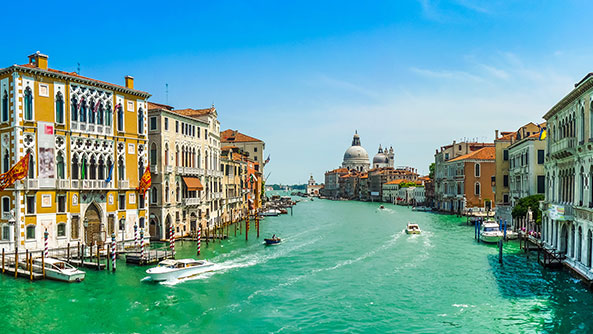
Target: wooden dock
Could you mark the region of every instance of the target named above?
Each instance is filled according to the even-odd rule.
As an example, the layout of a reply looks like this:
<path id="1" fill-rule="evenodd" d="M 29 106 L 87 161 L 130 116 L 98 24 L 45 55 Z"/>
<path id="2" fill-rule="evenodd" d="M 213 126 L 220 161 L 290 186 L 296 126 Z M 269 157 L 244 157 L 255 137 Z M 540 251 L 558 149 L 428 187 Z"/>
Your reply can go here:
<path id="1" fill-rule="evenodd" d="M 44 277 L 42 273 L 38 273 L 34 271 L 32 273 L 28 270 L 26 270 L 22 268 L 18 268 L 17 273 L 18 276 L 23 278 L 35 280 L 39 280 L 44 279 Z M 15 270 L 14 266 L 5 266 L 4 269 L 4 273 L 10 275 L 14 276 L 15 274 Z"/>
<path id="2" fill-rule="evenodd" d="M 126 263 L 134 264 L 139 265 L 145 265 L 157 263 L 163 260 L 168 259 L 174 259 L 174 256 L 173 252 L 167 249 L 151 249 L 144 251 L 144 257 L 141 257 L 141 252 L 128 252 L 126 255 Z"/>
<path id="3" fill-rule="evenodd" d="M 59 260 L 66 262 L 76 267 L 81 267 L 95 269 L 99 270 L 103 270 L 107 267 L 105 263 L 100 263 L 71 258 L 72 259 L 59 258 Z"/>

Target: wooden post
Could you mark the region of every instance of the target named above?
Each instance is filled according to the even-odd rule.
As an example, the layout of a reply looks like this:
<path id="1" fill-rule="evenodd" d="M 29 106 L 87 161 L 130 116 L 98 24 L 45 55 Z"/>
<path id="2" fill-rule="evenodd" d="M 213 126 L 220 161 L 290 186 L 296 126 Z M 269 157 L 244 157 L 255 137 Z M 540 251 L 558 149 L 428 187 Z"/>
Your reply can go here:
<path id="1" fill-rule="evenodd" d="M 106 266 L 106 270 L 109 271 L 110 269 L 110 264 L 109 266 L 111 254 L 110 247 L 107 247 L 106 252 L 107 250 Z"/>
<path id="2" fill-rule="evenodd" d="M 209 226 L 207 222 L 206 237 L 206 242 L 208 248 L 209 245 Z"/>
<path id="3" fill-rule="evenodd" d="M 100 270 L 100 257 L 99 246 L 97 242 L 96 245 L 96 258 L 97 270 Z"/>
<path id="4" fill-rule="evenodd" d="M 80 245 L 80 241 L 78 242 L 77 251 L 77 256 L 80 257 L 81 251 Z"/>
<path id="5" fill-rule="evenodd" d="M 17 278 L 18 270 L 17 272 L 18 264 L 18 247 L 15 247 L 15 278 Z"/>
<path id="6" fill-rule="evenodd" d="M 29 269 L 30 279 L 32 282 L 33 278 L 32 266 L 33 260 L 33 253 L 30 253 L 29 258 Z"/>
<path id="7" fill-rule="evenodd" d="M 236 238 L 237 232 L 237 224 L 235 221 L 234 226 L 234 235 Z"/>
<path id="8" fill-rule="evenodd" d="M 257 230 L 257 238 L 259 238 L 260 234 L 259 221 L 260 223 L 259 219 L 260 218 L 256 216 L 255 219 Z"/>
<path id="9" fill-rule="evenodd" d="M 500 239 L 498 243 L 499 249 L 499 263 L 502 265 L 503 264 L 503 260 L 502 256 L 503 252 L 503 241 L 501 240 Z"/>
<path id="10" fill-rule="evenodd" d="M 67 246 L 67 262 L 70 262 L 70 243 L 68 243 Z"/>
<path id="11" fill-rule="evenodd" d="M 245 240 L 248 241 L 249 224 L 249 216 L 247 216 L 246 223 L 246 231 Z"/>
<path id="12" fill-rule="evenodd" d="M 45 252 L 43 252 L 42 255 L 42 270 L 43 278 L 47 277 L 46 276 L 45 267 Z"/>
<path id="13" fill-rule="evenodd" d="M 2 252 L 2 273 L 6 272 L 5 271 L 5 250 L 3 247 Z"/>

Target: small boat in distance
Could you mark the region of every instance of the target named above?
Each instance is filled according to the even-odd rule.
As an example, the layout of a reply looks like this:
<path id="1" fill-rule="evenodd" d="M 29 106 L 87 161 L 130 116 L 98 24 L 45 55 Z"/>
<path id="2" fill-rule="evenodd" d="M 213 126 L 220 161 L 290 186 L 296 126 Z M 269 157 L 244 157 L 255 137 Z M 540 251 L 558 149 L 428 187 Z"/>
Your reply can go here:
<path id="1" fill-rule="evenodd" d="M 264 239 L 265 243 L 265 245 L 273 245 L 277 244 L 281 242 L 281 239 L 279 238 L 274 234 L 271 238 Z"/>
<path id="2" fill-rule="evenodd" d="M 157 267 L 151 268 L 145 271 L 153 281 L 173 281 L 193 276 L 213 270 L 214 264 L 205 260 L 183 259 L 177 260 L 169 259 L 160 262 Z"/>
<path id="3" fill-rule="evenodd" d="M 259 214 L 261 216 L 277 216 L 281 214 L 281 211 L 276 209 L 269 209 L 265 211 L 264 211 Z"/>
<path id="4" fill-rule="evenodd" d="M 407 234 L 420 234 L 421 232 L 421 231 L 418 224 L 412 223 L 408 223 L 405 231 L 406 231 Z"/>
<path id="5" fill-rule="evenodd" d="M 62 260 L 55 258 L 49 257 L 44 259 L 44 263 L 42 261 L 42 259 L 35 259 L 33 265 L 36 271 L 41 271 L 43 263 L 45 267 L 45 273 L 46 277 L 52 279 L 67 282 L 81 282 L 85 277 L 86 273 L 74 267 L 68 263 Z"/>
<path id="6" fill-rule="evenodd" d="M 485 221 L 482 226 L 480 233 L 480 239 L 487 243 L 496 243 L 503 238 L 503 233 L 500 229 L 499 224 L 494 221 Z"/>
<path id="7" fill-rule="evenodd" d="M 385 209 L 384 205 L 380 205 L 379 209 Z"/>

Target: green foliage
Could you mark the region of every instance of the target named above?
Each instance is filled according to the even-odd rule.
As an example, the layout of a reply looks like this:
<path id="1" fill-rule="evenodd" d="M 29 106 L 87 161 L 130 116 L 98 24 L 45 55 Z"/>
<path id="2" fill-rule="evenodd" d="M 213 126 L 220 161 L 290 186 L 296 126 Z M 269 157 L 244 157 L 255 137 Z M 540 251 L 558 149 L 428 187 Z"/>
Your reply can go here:
<path id="1" fill-rule="evenodd" d="M 544 195 L 539 194 L 530 196 L 520 199 L 512 210 L 512 214 L 513 218 L 521 218 L 527 215 L 528 208 L 532 208 L 531 209 L 533 213 L 533 217 L 537 224 L 541 223 L 542 215 L 541 211 L 539 208 L 539 201 L 544 200 Z"/>
<path id="2" fill-rule="evenodd" d="M 421 185 L 417 185 L 415 182 L 409 181 L 411 182 L 403 182 L 399 184 L 400 188 L 417 187 L 421 187 Z"/>
<path id="3" fill-rule="evenodd" d="M 435 163 L 431 163 L 429 167 L 429 177 L 430 179 L 434 179 L 435 169 Z"/>

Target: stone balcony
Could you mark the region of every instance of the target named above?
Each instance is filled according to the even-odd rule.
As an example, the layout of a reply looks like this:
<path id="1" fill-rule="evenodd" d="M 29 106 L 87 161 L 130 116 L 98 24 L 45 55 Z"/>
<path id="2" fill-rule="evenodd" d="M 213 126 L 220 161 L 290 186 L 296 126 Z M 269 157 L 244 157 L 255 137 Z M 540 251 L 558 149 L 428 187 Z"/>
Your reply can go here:
<path id="1" fill-rule="evenodd" d="M 129 187 L 129 181 L 127 180 L 119 180 L 118 183 L 118 189 L 128 189 Z"/>
<path id="2" fill-rule="evenodd" d="M 574 155 L 577 143 L 576 138 L 569 137 L 567 138 L 563 138 L 555 142 L 551 143 L 549 152 L 551 157 L 556 159 L 560 158 L 564 158 L 569 156 Z"/>
<path id="3" fill-rule="evenodd" d="M 201 168 L 191 167 L 187 167 L 177 166 L 176 169 L 176 173 L 182 175 L 190 175 L 199 176 L 204 175 L 204 170 Z"/>
<path id="4" fill-rule="evenodd" d="M 173 166 L 168 165 L 166 166 L 165 167 L 165 173 L 168 174 L 172 173 L 173 171 Z"/>
<path id="5" fill-rule="evenodd" d="M 192 206 L 199 205 L 201 201 L 200 198 L 183 198 L 183 204 L 186 206 Z"/>

